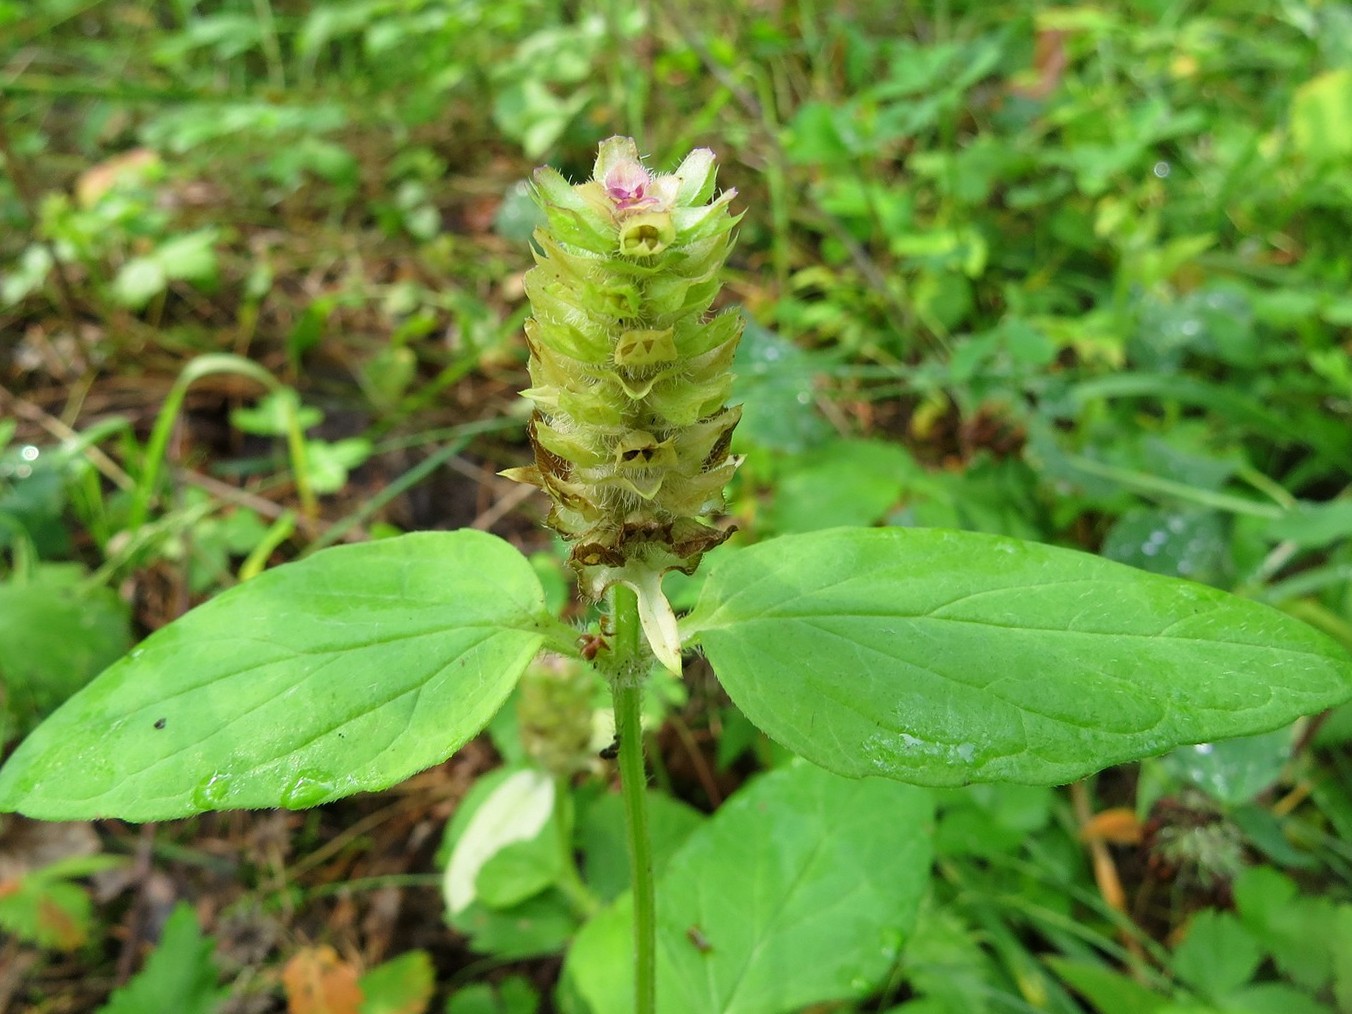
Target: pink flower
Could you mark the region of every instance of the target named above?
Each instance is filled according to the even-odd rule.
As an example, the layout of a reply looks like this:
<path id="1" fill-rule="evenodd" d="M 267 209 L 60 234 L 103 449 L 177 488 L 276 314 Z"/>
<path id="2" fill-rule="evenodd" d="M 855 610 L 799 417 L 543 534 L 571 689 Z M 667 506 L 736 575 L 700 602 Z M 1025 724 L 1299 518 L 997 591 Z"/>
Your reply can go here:
<path id="1" fill-rule="evenodd" d="M 650 208 L 658 203 L 658 198 L 648 192 L 654 179 L 638 160 L 624 159 L 609 167 L 602 182 L 607 195 L 614 204 L 617 211 L 625 212 Z"/>

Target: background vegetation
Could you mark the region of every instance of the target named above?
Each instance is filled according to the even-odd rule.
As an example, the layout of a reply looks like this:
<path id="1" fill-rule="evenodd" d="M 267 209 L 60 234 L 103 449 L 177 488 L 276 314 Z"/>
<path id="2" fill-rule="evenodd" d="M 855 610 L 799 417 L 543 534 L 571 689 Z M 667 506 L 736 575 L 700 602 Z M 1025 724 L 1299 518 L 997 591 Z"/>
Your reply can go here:
<path id="1" fill-rule="evenodd" d="M 529 550 L 564 610 L 569 588 L 532 492 L 494 474 L 524 460 L 523 275 L 535 216 L 523 180 L 546 160 L 583 179 L 598 139 L 630 133 L 659 169 L 698 144 L 714 148 L 745 215 L 727 289 L 750 319 L 738 362 L 743 466 L 730 509 L 743 541 L 843 524 L 955 526 L 1077 546 L 1151 570 L 1219 585 L 1292 611 L 1352 645 L 1352 330 L 1352 4 L 1332 0 L 901 3 L 453 0 L 0 0 L 0 678 L 0 740 L 9 744 L 139 637 L 224 587 L 329 544 L 418 528 L 489 528 Z M 592 730 L 593 688 L 543 673 L 491 733 L 446 763 L 386 793 L 305 812 L 229 813 L 161 826 L 0 824 L 0 1010 L 67 1011 L 584 1011 L 557 982 L 561 953 L 585 911 L 622 890 L 604 728 Z M 934 862 L 920 918 L 882 980 L 854 982 L 830 1011 L 1352 1011 L 1352 713 L 1338 712 L 1262 738 L 1188 749 L 1061 790 L 992 787 L 939 793 Z M 728 704 L 699 660 L 657 694 L 651 744 L 668 852 L 756 772 L 785 762 Z M 470 908 L 446 910 L 439 885 L 476 806 L 527 760 L 569 765 L 583 878 L 518 849 Z"/>

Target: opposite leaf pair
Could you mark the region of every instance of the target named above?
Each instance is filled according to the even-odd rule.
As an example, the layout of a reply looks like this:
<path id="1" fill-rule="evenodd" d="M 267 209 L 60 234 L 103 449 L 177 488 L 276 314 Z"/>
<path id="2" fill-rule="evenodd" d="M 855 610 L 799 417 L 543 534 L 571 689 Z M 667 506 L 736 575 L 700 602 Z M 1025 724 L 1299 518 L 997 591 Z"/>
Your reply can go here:
<path id="1" fill-rule="evenodd" d="M 687 646 L 701 644 L 733 701 L 764 731 L 818 764 L 845 775 L 877 774 L 922 784 L 947 785 L 979 780 L 1056 783 L 1178 745 L 1265 731 L 1352 697 L 1352 662 L 1338 644 L 1291 617 L 1215 589 L 1148 574 L 1085 554 L 993 536 L 919 529 L 839 529 L 784 538 L 733 551 L 711 568 L 698 603 L 683 623 Z M 329 549 L 230 590 L 156 633 L 67 702 L 21 745 L 0 773 L 0 807 L 47 819 L 167 819 L 211 809 L 312 806 L 360 791 L 380 790 L 444 759 L 487 724 L 538 650 L 580 655 L 573 630 L 546 612 L 543 592 L 526 558 L 494 535 L 459 530 Z"/>

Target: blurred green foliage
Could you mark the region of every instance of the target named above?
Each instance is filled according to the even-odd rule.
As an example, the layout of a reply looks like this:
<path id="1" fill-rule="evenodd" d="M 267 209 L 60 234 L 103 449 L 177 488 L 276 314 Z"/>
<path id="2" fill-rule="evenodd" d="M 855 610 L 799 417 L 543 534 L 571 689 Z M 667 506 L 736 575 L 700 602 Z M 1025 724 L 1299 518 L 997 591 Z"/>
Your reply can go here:
<path id="1" fill-rule="evenodd" d="M 235 351 L 275 371 L 316 432 L 288 449 L 274 404 L 233 388 L 210 469 L 286 503 L 288 467 L 304 469 L 334 528 L 407 524 L 408 513 L 381 514 L 399 494 L 415 501 L 432 468 L 495 426 L 520 428 L 510 400 L 459 384 L 521 387 L 520 287 L 534 215 L 520 182 L 542 161 L 583 177 L 600 138 L 630 133 L 660 169 L 694 144 L 714 147 L 746 213 L 729 286 L 751 319 L 738 362 L 745 464 L 732 498 L 743 540 L 850 523 L 960 527 L 1076 545 L 1140 567 L 1223 586 L 1288 609 L 1352 645 L 1352 131 L 1352 4 L 1341 0 L 1119 0 L 1093 5 L 880 2 L 735 4 L 447 0 L 0 0 L 0 412 L 0 600 L 5 628 L 3 731 L 12 738 L 122 648 L 128 611 L 109 587 L 169 561 L 196 595 L 227 585 L 241 556 L 304 552 L 317 536 L 200 490 L 181 497 L 147 460 L 146 417 L 85 402 L 86 395 L 174 376 L 197 355 Z M 929 905 L 869 1009 L 976 1012 L 1002 1009 L 1152 1011 L 1347 1010 L 1352 821 L 1347 714 L 1321 728 L 1160 759 L 1104 783 L 1102 805 L 1134 807 L 1145 841 L 1131 922 L 1099 899 L 1067 801 L 1049 791 L 987 788 L 941 794 Z M 498 932 L 541 871 L 503 862 L 502 910 L 481 904 L 462 926 L 489 952 L 523 953 Z M 459 991 L 448 1010 L 533 1010 L 530 987 L 514 979 Z M 735 714 L 698 719 L 726 735 L 725 760 L 777 758 Z M 587 855 L 605 857 L 603 804 L 581 798 Z M 488 435 L 474 449 L 498 467 L 521 462 L 525 450 Z M 390 497 L 343 491 L 369 468 L 393 478 Z M 542 894 L 562 913 L 539 938 L 554 947 L 576 923 L 563 900 Z M 446 452 L 425 469 L 404 456 L 435 442 Z M 47 405 L 46 430 L 15 406 Z M 129 504 L 137 497 L 156 503 L 144 526 Z"/>

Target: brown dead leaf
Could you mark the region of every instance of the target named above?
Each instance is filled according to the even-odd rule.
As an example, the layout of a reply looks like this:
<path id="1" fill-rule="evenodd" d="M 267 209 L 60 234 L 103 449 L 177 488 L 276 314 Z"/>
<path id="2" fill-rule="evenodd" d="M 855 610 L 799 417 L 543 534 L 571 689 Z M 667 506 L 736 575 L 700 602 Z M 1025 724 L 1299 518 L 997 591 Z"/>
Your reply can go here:
<path id="1" fill-rule="evenodd" d="M 302 949 L 289 959 L 282 974 L 290 1014 L 359 1014 L 362 998 L 356 966 L 342 960 L 334 949 L 326 944 Z"/>
<path id="2" fill-rule="evenodd" d="M 1043 100 L 1053 94 L 1060 85 L 1068 60 L 1065 44 L 1065 31 L 1044 29 L 1038 33 L 1035 42 L 1033 66 L 1029 72 L 1019 75 L 1009 89 L 1014 95 L 1033 100 Z"/>
<path id="3" fill-rule="evenodd" d="M 87 937 L 86 928 L 72 913 L 48 896 L 44 896 L 38 899 L 37 919 L 39 932 L 42 940 L 48 941 L 60 949 L 66 951 L 74 950 L 84 944 Z"/>
<path id="4" fill-rule="evenodd" d="M 89 208 L 122 179 L 142 179 L 160 166 L 160 157 L 148 148 L 137 148 L 117 155 L 86 170 L 78 179 L 76 185 L 76 198 L 81 207 Z"/>
<path id="5" fill-rule="evenodd" d="M 93 855 L 99 851 L 99 839 L 88 822 L 41 822 L 15 816 L 10 821 L 0 839 L 0 882 L 21 881 L 26 873 L 66 859 Z"/>
<path id="6" fill-rule="evenodd" d="M 1100 841 L 1116 845 L 1135 845 L 1141 842 L 1143 829 L 1140 821 L 1131 809 L 1122 807 L 1105 810 L 1095 815 L 1081 828 L 1080 835 L 1083 841 Z"/>

